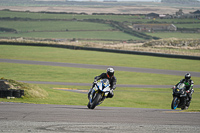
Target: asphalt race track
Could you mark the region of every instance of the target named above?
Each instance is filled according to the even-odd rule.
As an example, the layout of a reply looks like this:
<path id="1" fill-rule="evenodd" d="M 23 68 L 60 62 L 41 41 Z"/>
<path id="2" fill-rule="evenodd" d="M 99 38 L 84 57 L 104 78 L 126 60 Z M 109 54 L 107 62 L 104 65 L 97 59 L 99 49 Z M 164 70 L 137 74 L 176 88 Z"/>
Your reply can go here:
<path id="1" fill-rule="evenodd" d="M 183 112 L 179 110 L 153 109 L 111 107 L 98 106 L 93 110 L 88 109 L 86 106 L 53 105 L 32 104 L 18 103 L 12 103 L 0 102 L 0 132 L 11 133 L 27 133 L 31 132 L 33 133 L 37 132 L 44 133 L 77 133 L 81 132 L 90 133 L 173 133 L 177 132 L 186 133 L 200 133 L 200 112 Z M 8 59 L 0 59 L 0 62 L 14 63 L 57 66 L 66 67 L 91 68 L 92 69 L 103 69 L 105 70 L 108 66 L 80 64 L 47 62 L 38 61 L 12 60 Z M 174 75 L 183 75 L 187 72 L 181 71 L 151 69 L 139 68 L 121 67 L 113 67 L 118 71 L 142 72 L 149 73 L 165 74 Z M 65 84 L 76 85 L 80 83 L 71 83 L 53 82 L 23 81 L 30 83 Z M 145 87 L 138 85 L 118 85 L 121 87 L 127 86 L 128 87 Z M 191 72 L 192 76 L 200 77 L 200 72 Z M 166 87 L 168 88 L 172 86 L 170 85 L 166 86 L 148 86 L 151 87 Z M 86 83 L 86 87 L 91 85 Z M 199 85 L 195 87 L 200 88 Z"/>
<path id="2" fill-rule="evenodd" d="M 48 133 L 58 133 L 62 132 L 69 133 L 77 133 L 81 132 L 90 133 L 171 133 L 178 132 L 185 133 L 189 132 L 194 133 L 200 133 L 200 112 L 184 112 L 168 110 L 158 109 L 151 109 L 131 108 L 109 107 L 105 107 L 99 106 L 92 110 L 89 109 L 85 106 L 54 105 L 48 105 L 16 103 L 0 103 L 0 132 L 21 133 L 35 132 Z"/>

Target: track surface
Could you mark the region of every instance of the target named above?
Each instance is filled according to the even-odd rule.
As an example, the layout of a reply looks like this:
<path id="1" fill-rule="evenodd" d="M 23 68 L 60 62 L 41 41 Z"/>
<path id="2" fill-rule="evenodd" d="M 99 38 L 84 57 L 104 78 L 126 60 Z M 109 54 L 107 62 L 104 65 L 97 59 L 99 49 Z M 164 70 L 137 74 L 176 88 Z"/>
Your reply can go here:
<path id="1" fill-rule="evenodd" d="M 168 110 L 156 109 L 127 108 L 113 107 L 103 107 L 99 106 L 92 110 L 89 109 L 85 106 L 54 105 L 23 104 L 22 103 L 0 103 L 0 132 L 19 132 L 23 133 L 32 132 L 53 132 L 89 132 L 93 133 L 96 132 L 103 133 L 101 132 L 112 133 L 146 133 L 177 132 L 183 132 L 200 133 L 200 113 L 184 112 Z"/>

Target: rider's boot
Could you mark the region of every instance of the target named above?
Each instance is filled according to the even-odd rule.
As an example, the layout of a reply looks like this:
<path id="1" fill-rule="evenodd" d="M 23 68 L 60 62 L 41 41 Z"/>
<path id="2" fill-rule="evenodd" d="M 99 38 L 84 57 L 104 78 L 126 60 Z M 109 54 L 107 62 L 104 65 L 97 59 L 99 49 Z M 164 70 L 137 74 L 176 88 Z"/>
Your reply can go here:
<path id="1" fill-rule="evenodd" d="M 104 96 L 101 101 L 103 102 L 106 98 L 106 96 Z"/>
<path id="2" fill-rule="evenodd" d="M 107 97 L 103 97 L 101 101 L 100 101 L 98 105 L 100 105 L 106 98 Z"/>
<path id="3" fill-rule="evenodd" d="M 192 98 L 192 95 L 190 94 L 188 94 L 188 98 L 186 102 L 186 106 L 190 107 L 189 106 Z"/>
<path id="4" fill-rule="evenodd" d="M 191 100 L 190 96 L 189 99 L 186 103 L 186 106 L 189 107 Z"/>

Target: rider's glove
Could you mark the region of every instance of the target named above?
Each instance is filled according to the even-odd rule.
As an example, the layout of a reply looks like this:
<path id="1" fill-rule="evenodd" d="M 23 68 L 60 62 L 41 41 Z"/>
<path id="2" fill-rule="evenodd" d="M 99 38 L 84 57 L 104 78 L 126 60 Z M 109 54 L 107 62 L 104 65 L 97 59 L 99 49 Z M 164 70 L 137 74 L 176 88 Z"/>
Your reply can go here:
<path id="1" fill-rule="evenodd" d="M 112 88 L 111 90 L 110 88 L 110 92 L 112 95 L 114 90 Z"/>
<path id="2" fill-rule="evenodd" d="M 191 94 L 194 93 L 194 89 L 192 89 L 191 92 Z"/>
<path id="3" fill-rule="evenodd" d="M 94 80 L 93 84 L 97 84 L 97 80 Z"/>
<path id="4" fill-rule="evenodd" d="M 190 93 L 190 90 L 185 91 L 188 93 Z"/>

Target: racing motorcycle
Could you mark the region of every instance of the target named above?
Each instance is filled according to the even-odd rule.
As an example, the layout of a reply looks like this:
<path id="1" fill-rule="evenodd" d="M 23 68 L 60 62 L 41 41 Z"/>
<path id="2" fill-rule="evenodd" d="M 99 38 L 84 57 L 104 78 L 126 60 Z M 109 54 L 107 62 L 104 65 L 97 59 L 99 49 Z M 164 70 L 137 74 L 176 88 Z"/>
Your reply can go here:
<path id="1" fill-rule="evenodd" d="M 188 109 L 189 105 L 189 97 L 188 99 L 186 88 L 184 83 L 179 83 L 178 86 L 173 88 L 173 94 L 172 92 L 173 96 L 173 99 L 171 105 L 171 109 L 181 108 L 182 110 L 187 109 Z"/>
<path id="2" fill-rule="evenodd" d="M 109 93 L 110 91 L 110 83 L 108 79 L 103 79 L 101 80 L 95 84 L 93 88 L 92 89 L 91 93 L 89 97 L 89 101 L 87 107 L 90 109 L 94 109 L 94 108 L 102 103 Z"/>

